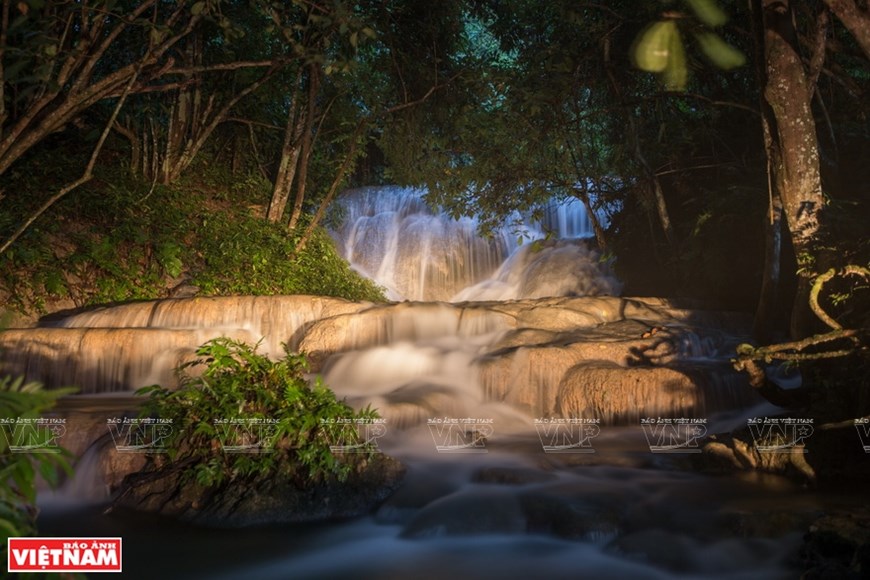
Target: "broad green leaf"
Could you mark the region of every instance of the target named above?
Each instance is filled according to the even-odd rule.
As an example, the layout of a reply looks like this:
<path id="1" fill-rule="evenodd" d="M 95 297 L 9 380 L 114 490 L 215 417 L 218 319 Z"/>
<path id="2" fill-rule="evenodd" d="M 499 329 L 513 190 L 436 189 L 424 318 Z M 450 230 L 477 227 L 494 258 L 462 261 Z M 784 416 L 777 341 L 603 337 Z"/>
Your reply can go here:
<path id="1" fill-rule="evenodd" d="M 634 59 L 637 67 L 648 72 L 663 72 L 667 67 L 671 58 L 672 40 L 675 36 L 680 37 L 674 20 L 666 20 L 653 23 L 641 34 L 640 40 L 634 49 Z"/>
<path id="2" fill-rule="evenodd" d="M 718 67 L 725 70 L 729 70 L 744 65 L 746 61 L 746 57 L 743 53 L 727 43 L 719 37 L 716 33 L 710 32 L 703 32 L 695 35 L 701 49 L 708 58 Z"/>
<path id="3" fill-rule="evenodd" d="M 720 8 L 715 0 L 687 0 L 690 7 L 697 17 L 705 24 L 712 27 L 716 27 L 724 25 L 728 19 L 727 14 Z"/>
<path id="4" fill-rule="evenodd" d="M 15 537 L 23 535 L 21 530 L 15 527 L 13 523 L 6 519 L 0 517 L 0 528 L 6 531 L 9 537 Z"/>
<path id="5" fill-rule="evenodd" d="M 682 39 L 678 31 L 675 26 L 674 31 L 670 38 L 669 58 L 665 69 L 662 75 L 662 80 L 667 90 L 674 91 L 681 91 L 685 89 L 687 83 L 688 73 L 686 59 Z"/>

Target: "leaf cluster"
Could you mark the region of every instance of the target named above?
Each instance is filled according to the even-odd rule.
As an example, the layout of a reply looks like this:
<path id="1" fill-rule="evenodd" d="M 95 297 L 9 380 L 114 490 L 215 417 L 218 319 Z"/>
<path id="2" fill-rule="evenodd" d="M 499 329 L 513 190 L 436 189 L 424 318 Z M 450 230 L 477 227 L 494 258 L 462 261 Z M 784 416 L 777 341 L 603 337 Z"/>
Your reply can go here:
<path id="1" fill-rule="evenodd" d="M 369 407 L 357 412 L 341 401 L 318 378 L 310 385 L 304 378 L 307 362 L 304 356 L 287 351 L 285 357 L 275 361 L 258 352 L 256 347 L 226 338 L 218 338 L 204 344 L 195 352 L 200 358 L 179 367 L 180 387 L 175 391 L 155 385 L 141 389 L 138 394 L 149 396 L 142 414 L 170 420 L 173 427 L 169 451 L 172 461 L 188 466 L 184 474 L 206 487 L 218 487 L 230 482 L 261 482 L 275 477 L 288 478 L 301 487 L 332 478 L 344 481 L 351 471 L 351 465 L 341 461 L 330 451 L 328 438 L 324 436 L 322 425 L 339 420 L 374 419 L 378 414 Z M 229 453 L 224 450 L 231 432 L 230 426 L 237 420 L 264 426 L 258 433 L 267 437 L 266 441 L 248 441 L 256 448 L 254 453 Z"/>
<path id="2" fill-rule="evenodd" d="M 10 447 L 10 437 L 15 424 L 3 424 L 0 440 L 0 529 L 9 536 L 25 536 L 36 534 L 36 481 L 39 476 L 50 485 L 55 486 L 59 483 L 61 472 L 71 477 L 72 469 L 69 462 L 69 453 L 61 449 L 59 453 L 16 453 Z M 5 376 L 0 378 L 0 418 L 14 421 L 18 419 L 37 419 L 54 406 L 58 398 L 72 393 L 76 389 L 43 390 L 41 384 L 34 382 L 25 382 L 23 377 L 14 378 Z M 49 433 L 41 430 L 32 432 L 32 437 L 42 437 L 47 440 L 27 440 L 30 445 L 48 444 Z"/>

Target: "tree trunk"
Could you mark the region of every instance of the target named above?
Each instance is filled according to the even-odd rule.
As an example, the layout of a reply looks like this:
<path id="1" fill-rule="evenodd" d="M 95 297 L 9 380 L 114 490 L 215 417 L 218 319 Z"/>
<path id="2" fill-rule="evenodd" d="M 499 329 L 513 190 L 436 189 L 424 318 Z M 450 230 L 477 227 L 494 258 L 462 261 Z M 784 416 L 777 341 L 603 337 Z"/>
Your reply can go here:
<path id="1" fill-rule="evenodd" d="M 765 222 L 765 243 L 764 266 L 760 294 L 754 318 L 752 334 L 754 338 L 762 344 L 770 342 L 780 287 L 782 254 L 782 199 L 778 190 L 771 188 L 768 212 Z"/>
<path id="2" fill-rule="evenodd" d="M 580 182 L 583 184 L 581 188 L 574 188 L 574 196 L 579 199 L 584 206 L 591 223 L 598 247 L 602 252 L 606 252 L 606 238 L 604 229 L 592 206 L 589 196 L 588 189 L 585 179 Z"/>
<path id="3" fill-rule="evenodd" d="M 788 0 L 762 0 L 764 33 L 766 82 L 763 96 L 773 112 L 775 123 L 771 135 L 779 155 L 772 162 L 774 183 L 782 195 L 782 205 L 798 265 L 798 287 L 793 306 L 790 332 L 796 338 L 809 334 L 812 320 L 808 302 L 812 278 L 817 268 L 815 261 L 817 255 L 816 240 L 820 227 L 820 217 L 824 204 L 820 176 L 818 147 L 814 120 L 810 106 L 813 90 L 809 85 L 799 50 L 797 37 Z"/>
<path id="4" fill-rule="evenodd" d="M 782 261 L 782 235 L 783 231 L 782 216 L 783 211 L 781 190 L 773 175 L 773 165 L 779 165 L 778 143 L 774 141 L 771 128 L 775 125 L 775 115 L 763 96 L 759 94 L 759 109 L 761 113 L 763 140 L 767 162 L 766 170 L 768 195 L 768 211 L 763 224 L 765 241 L 764 262 L 761 287 L 753 323 L 752 336 L 762 344 L 770 342 L 772 333 L 780 289 Z M 760 3 L 752 2 L 751 7 L 756 69 L 755 76 L 759 87 L 765 87 L 767 80 L 767 74 L 764 62 L 764 30 L 763 15 Z"/>
<path id="5" fill-rule="evenodd" d="M 293 258 L 298 257 L 304 250 L 307 244 L 310 240 L 316 228 L 322 220 L 329 205 L 332 201 L 346 177 L 351 171 L 356 162 L 357 156 L 356 152 L 358 147 L 359 140 L 365 129 L 368 120 L 364 118 L 360 121 L 351 137 L 349 149 L 331 184 L 329 189 L 326 195 L 321 202 L 310 223 L 297 243 L 294 249 Z"/>
<path id="6" fill-rule="evenodd" d="M 288 224 L 288 230 L 294 230 L 301 216 L 307 185 L 307 173 L 311 152 L 314 124 L 317 108 L 316 99 L 319 88 L 319 70 L 318 65 L 312 63 L 309 68 L 307 112 L 303 131 L 297 180 L 296 195 Z"/>
<path id="7" fill-rule="evenodd" d="M 146 82 L 160 77 L 172 64 L 172 60 L 163 58 L 179 41 L 190 33 L 201 19 L 203 15 L 193 15 L 185 21 L 180 20 L 187 9 L 182 3 L 166 16 L 164 22 L 171 22 L 177 27 L 160 41 L 150 44 L 143 55 L 96 79 L 93 74 L 105 53 L 130 25 L 156 4 L 156 0 L 145 0 L 122 18 L 113 19 L 110 29 L 102 30 L 103 20 L 99 23 L 83 20 L 77 30 L 84 30 L 86 22 L 94 27 L 96 41 L 92 42 L 87 38 L 80 38 L 77 50 L 60 50 L 54 60 L 51 77 L 45 86 L 50 87 L 33 100 L 25 104 L 21 115 L 5 128 L 0 144 L 0 175 L 31 148 L 50 134 L 60 129 L 75 117 L 101 100 L 119 94 L 133 75 Z M 127 93 L 136 93 L 135 87 Z M 83 10 L 81 15 L 91 11 Z"/>
<path id="8" fill-rule="evenodd" d="M 297 168 L 301 145 L 300 138 L 304 129 L 305 116 L 299 105 L 300 87 L 302 79 L 302 68 L 297 74 L 288 114 L 278 171 L 275 180 L 267 214 L 267 220 L 274 223 L 280 222 L 284 214 Z"/>

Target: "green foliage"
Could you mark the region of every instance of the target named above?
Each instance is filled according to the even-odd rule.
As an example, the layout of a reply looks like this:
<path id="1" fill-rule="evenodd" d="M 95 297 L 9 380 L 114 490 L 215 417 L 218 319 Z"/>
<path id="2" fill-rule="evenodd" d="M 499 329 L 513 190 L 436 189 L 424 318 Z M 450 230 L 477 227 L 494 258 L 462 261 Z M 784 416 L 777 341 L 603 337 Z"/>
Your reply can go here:
<path id="1" fill-rule="evenodd" d="M 186 475 L 207 487 L 220 486 L 229 481 L 263 481 L 277 476 L 293 478 L 301 485 L 334 477 L 344 481 L 352 467 L 336 459 L 322 430 L 324 424 L 340 420 L 373 419 L 378 415 L 369 408 L 356 412 L 340 400 L 318 379 L 311 386 L 303 377 L 308 363 L 302 355 L 287 352 L 285 357 L 275 362 L 256 352 L 256 348 L 227 338 L 219 338 L 202 345 L 196 352 L 200 359 L 179 367 L 180 388 L 173 391 L 158 386 L 146 387 L 138 393 L 150 396 L 143 410 L 144 414 L 170 420 L 173 426 L 170 456 L 175 462 L 190 462 Z M 266 434 L 268 441 L 245 440 L 272 452 L 246 453 L 226 453 L 223 445 L 239 443 L 238 433 L 232 427 L 234 420 L 262 426 L 254 436 Z"/>
<path id="2" fill-rule="evenodd" d="M 635 66 L 642 70 L 659 74 L 661 80 L 666 90 L 681 91 L 686 89 L 689 69 L 679 23 L 684 20 L 681 14 L 679 19 L 671 17 L 650 24 L 639 35 L 631 52 Z M 708 29 L 722 26 L 727 22 L 728 16 L 718 5 L 715 0 L 685 0 L 699 22 L 695 23 L 690 22 L 684 26 L 694 30 L 694 35 L 702 52 L 718 68 L 728 70 L 741 66 L 747 61 L 743 54 L 720 37 L 718 33 Z"/>
<path id="3" fill-rule="evenodd" d="M 746 57 L 738 50 L 724 41 L 716 34 L 712 32 L 700 32 L 695 35 L 701 49 L 704 53 L 715 65 L 721 69 L 726 70 L 742 66 L 746 63 Z"/>
<path id="4" fill-rule="evenodd" d="M 0 529 L 9 536 L 27 536 L 36 533 L 35 521 L 36 515 L 36 480 L 38 476 L 53 486 L 58 485 L 60 472 L 72 475 L 68 453 L 61 449 L 56 453 L 17 453 L 10 449 L 11 433 L 18 419 L 37 419 L 54 405 L 58 398 L 73 393 L 75 389 L 43 390 L 39 383 L 31 382 L 25 383 L 22 377 L 14 379 L 7 376 L 0 378 L 0 419 L 11 421 L 0 426 L 4 431 L 0 441 Z M 44 441 L 28 440 L 29 445 L 49 444 L 49 434 L 43 430 L 32 432 L 34 437 L 44 437 Z"/>
<path id="5" fill-rule="evenodd" d="M 720 8 L 715 0 L 685 0 L 696 16 L 705 24 L 711 27 L 716 27 L 724 25 L 728 19 L 727 14 Z"/>
<path id="6" fill-rule="evenodd" d="M 296 240 L 282 224 L 274 224 L 245 212 L 237 214 L 214 214 L 204 217 L 200 229 L 201 241 L 200 251 L 204 258 L 192 281 L 207 294 L 305 294 L 335 296 L 355 300 L 384 301 L 382 290 L 369 280 L 352 271 L 347 263 L 337 254 L 333 242 L 324 231 L 319 230 L 300 255 L 293 258 Z M 303 231 L 304 223 L 297 230 Z"/>
<path id="7" fill-rule="evenodd" d="M 9 305 L 22 312 L 42 312 L 47 301 L 70 298 L 76 306 L 163 297 L 180 276 L 186 276 L 206 294 L 314 294 L 383 302 L 382 290 L 357 274 L 337 254 L 329 237 L 321 231 L 295 261 L 288 258 L 294 251 L 294 237 L 282 225 L 268 223 L 248 209 L 268 199 L 269 185 L 259 174 L 245 173 L 234 176 L 221 165 L 201 162 L 175 186 L 153 186 L 130 177 L 119 166 L 100 166 L 98 178 L 58 204 L 42 224 L 28 231 L 20 241 L 0 257 L 0 292 L 9 296 Z M 30 190 L 53 189 L 50 154 L 32 160 L 33 173 L 14 173 L 11 185 Z M 21 205 L 16 213 L 0 213 L 0 238 L 13 229 L 30 208 Z"/>

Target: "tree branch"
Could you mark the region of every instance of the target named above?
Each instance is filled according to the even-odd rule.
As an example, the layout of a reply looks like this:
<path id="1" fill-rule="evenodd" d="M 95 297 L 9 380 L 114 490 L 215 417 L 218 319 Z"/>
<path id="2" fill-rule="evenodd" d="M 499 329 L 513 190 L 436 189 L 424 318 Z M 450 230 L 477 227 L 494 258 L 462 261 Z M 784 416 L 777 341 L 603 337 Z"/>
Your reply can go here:
<path id="1" fill-rule="evenodd" d="M 807 81 L 811 99 L 816 91 L 818 78 L 821 72 L 825 59 L 825 55 L 830 18 L 828 10 L 822 7 L 817 19 L 815 34 L 813 42 L 812 53 L 807 74 Z"/>
<path id="2" fill-rule="evenodd" d="M 188 75 L 206 72 L 238 70 L 248 68 L 264 68 L 287 63 L 297 59 L 291 58 L 276 59 L 256 61 L 239 61 L 228 63 L 209 65 L 174 68 L 170 68 L 163 73 L 166 75 Z"/>
<path id="3" fill-rule="evenodd" d="M 810 306 L 812 310 L 819 318 L 823 322 L 832 329 L 841 330 L 842 326 L 823 310 L 818 302 L 819 295 L 824 285 L 838 274 L 842 276 L 852 275 L 870 279 L 870 270 L 856 265 L 848 265 L 842 271 L 838 272 L 833 268 L 822 274 L 817 277 L 814 282 L 809 295 Z"/>
<path id="4" fill-rule="evenodd" d="M 853 36 L 863 51 L 866 57 L 870 60 L 870 14 L 866 7 L 866 2 L 864 9 L 860 8 L 856 0 L 823 0 L 829 9 L 833 12 Z"/>
<path id="5" fill-rule="evenodd" d="M 55 203 L 67 194 L 93 178 L 93 171 L 98 157 L 104 144 L 116 121 L 118 115 L 141 69 L 137 69 L 130 78 L 124 92 L 118 101 L 111 115 L 104 128 L 81 177 L 66 186 L 50 198 L 19 227 L 0 247 L 0 256 L 4 253 L 39 217 Z"/>
<path id="6" fill-rule="evenodd" d="M 445 82 L 438 84 L 433 84 L 425 94 L 416 100 L 396 105 L 381 112 L 380 115 L 386 115 L 419 105 L 428 100 L 436 91 L 445 87 L 461 75 L 461 73 L 456 73 Z"/>

